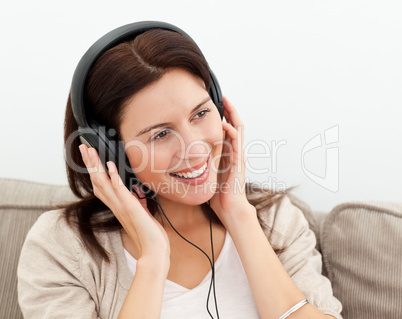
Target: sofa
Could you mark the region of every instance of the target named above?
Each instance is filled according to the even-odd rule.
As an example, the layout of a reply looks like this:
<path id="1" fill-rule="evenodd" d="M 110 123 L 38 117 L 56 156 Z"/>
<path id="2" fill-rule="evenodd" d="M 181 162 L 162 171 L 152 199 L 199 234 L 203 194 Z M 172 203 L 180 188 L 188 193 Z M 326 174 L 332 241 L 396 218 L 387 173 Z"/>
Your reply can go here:
<path id="1" fill-rule="evenodd" d="M 349 202 L 338 205 L 329 212 L 323 213 L 312 211 L 304 201 L 290 194 L 291 201 L 302 210 L 317 238 L 317 249 L 322 253 L 323 265 L 322 273 L 332 282 L 334 294 L 343 304 L 342 318 L 365 319 L 377 318 L 398 319 L 402 318 L 402 202 Z M 16 272 L 20 251 L 27 233 L 40 214 L 50 209 L 55 204 L 71 201 L 75 199 L 68 186 L 46 184 L 14 179 L 0 178 L 0 251 L 1 255 L 0 270 L 0 319 L 22 318 L 17 299 L 17 281 Z"/>

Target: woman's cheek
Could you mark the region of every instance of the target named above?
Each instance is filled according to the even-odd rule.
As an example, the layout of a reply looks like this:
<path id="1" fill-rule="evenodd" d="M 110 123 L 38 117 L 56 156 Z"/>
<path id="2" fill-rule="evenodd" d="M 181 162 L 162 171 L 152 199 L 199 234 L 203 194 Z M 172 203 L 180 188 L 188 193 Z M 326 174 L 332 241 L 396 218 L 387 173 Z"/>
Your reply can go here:
<path id="1" fill-rule="evenodd" d="M 218 171 L 222 153 L 223 144 L 225 140 L 225 132 L 222 128 L 221 121 L 218 122 L 220 123 L 216 123 L 211 131 L 210 139 L 212 142 L 213 151 L 212 152 L 212 157 L 211 168 L 212 172 L 217 173 Z"/>
<path id="2" fill-rule="evenodd" d="M 131 146 L 128 149 L 126 146 L 126 154 L 128 158 L 130 165 L 133 170 L 134 174 L 136 174 L 143 171 L 147 166 L 148 161 L 149 163 L 149 159 L 148 150 L 142 150 L 138 148 L 133 148 L 135 147 Z"/>
<path id="3" fill-rule="evenodd" d="M 206 125 L 206 129 L 209 133 L 209 140 L 211 140 L 215 142 L 218 142 L 224 139 L 225 133 L 225 132 L 222 127 L 222 122 L 219 115 L 217 111 L 215 116 L 215 113 L 213 116 L 213 120 L 209 121 Z"/>
<path id="4" fill-rule="evenodd" d="M 148 169 L 149 169 L 151 173 L 166 173 L 166 172 L 169 168 L 172 161 L 173 154 L 172 153 L 172 147 L 169 147 L 169 143 L 161 143 L 161 144 L 151 148 L 149 154 L 150 161 L 149 162 Z"/>

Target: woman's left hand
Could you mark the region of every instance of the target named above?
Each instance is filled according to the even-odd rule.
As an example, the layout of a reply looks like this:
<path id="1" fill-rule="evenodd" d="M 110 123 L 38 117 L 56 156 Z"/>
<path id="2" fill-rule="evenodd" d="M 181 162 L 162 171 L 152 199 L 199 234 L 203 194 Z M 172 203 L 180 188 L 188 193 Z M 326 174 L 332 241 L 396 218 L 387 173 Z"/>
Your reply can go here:
<path id="1" fill-rule="evenodd" d="M 227 122 L 222 122 L 222 128 L 225 132 L 225 140 L 223 141 L 222 154 L 219 166 L 217 181 L 218 185 L 215 195 L 211 198 L 210 203 L 211 207 L 218 216 L 226 228 L 234 219 L 238 219 L 239 214 L 249 214 L 253 207 L 248 201 L 246 196 L 245 187 L 246 156 L 243 149 L 244 141 L 244 125 L 241 120 L 239 115 L 233 105 L 224 96 L 223 100 L 224 112 L 224 116 Z"/>

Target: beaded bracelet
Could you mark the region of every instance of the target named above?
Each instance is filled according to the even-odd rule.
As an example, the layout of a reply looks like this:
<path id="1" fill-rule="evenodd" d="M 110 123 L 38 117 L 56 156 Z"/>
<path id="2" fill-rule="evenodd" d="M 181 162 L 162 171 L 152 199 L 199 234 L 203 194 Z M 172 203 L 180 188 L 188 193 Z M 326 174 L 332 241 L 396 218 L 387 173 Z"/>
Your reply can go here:
<path id="1" fill-rule="evenodd" d="M 307 301 L 309 300 L 305 299 L 301 301 L 294 306 L 290 309 L 284 314 L 278 319 L 284 319 L 286 318 L 291 314 L 309 302 Z"/>

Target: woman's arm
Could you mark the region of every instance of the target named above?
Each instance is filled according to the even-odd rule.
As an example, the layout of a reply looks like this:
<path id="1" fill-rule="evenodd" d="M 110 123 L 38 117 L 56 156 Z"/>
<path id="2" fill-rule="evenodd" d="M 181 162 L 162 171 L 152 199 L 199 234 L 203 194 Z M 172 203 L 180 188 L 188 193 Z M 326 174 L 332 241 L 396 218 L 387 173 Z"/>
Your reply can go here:
<path id="1" fill-rule="evenodd" d="M 124 302 L 118 318 L 128 318 L 155 319 L 160 317 L 164 287 L 170 264 L 170 250 L 169 241 L 166 232 L 160 224 L 149 212 L 146 205 L 146 199 L 137 199 L 125 186 L 117 172 L 117 168 L 113 162 L 107 162 L 110 178 L 109 178 L 103 166 L 95 149 L 81 144 L 80 149 L 85 164 L 89 172 L 93 186 L 94 194 L 108 206 L 116 217 L 135 246 L 139 254 L 134 279 Z M 140 197 L 145 197 L 138 186 L 136 190 Z"/>
<path id="2" fill-rule="evenodd" d="M 302 291 L 296 286 L 273 250 L 258 221 L 256 210 L 247 200 L 245 189 L 245 180 L 246 158 L 243 150 L 244 136 L 244 126 L 235 108 L 225 97 L 223 101 L 224 109 L 224 116 L 228 123 L 222 122 L 222 128 L 226 133 L 219 170 L 218 183 L 224 189 L 218 189 L 215 195 L 210 202 L 212 208 L 231 235 L 242 262 L 245 271 L 261 318 L 279 318 L 295 305 L 306 298 Z M 327 318 L 324 314 L 311 304 L 306 304 L 288 317 L 291 318 Z M 292 249 L 292 260 L 298 253 L 296 249 Z M 292 219 L 286 221 L 282 224 L 291 223 Z M 299 251 L 303 257 L 303 251 Z M 297 264 L 296 268 L 301 265 Z"/>
<path id="3" fill-rule="evenodd" d="M 158 264 L 158 261 L 154 261 L 150 259 L 145 259 L 143 258 L 137 261 L 135 276 L 118 317 L 119 319 L 152 318 L 160 318 L 161 309 L 164 286 L 167 277 L 166 270 L 167 266 L 162 263 Z"/>
<path id="4" fill-rule="evenodd" d="M 284 196 L 281 200 L 270 208 L 259 205 L 257 209 L 258 219 L 266 227 L 263 227 L 265 235 L 269 240 L 270 245 L 282 250 L 278 257 L 283 267 L 296 285 L 304 294 L 312 305 L 316 307 L 322 312 L 329 314 L 339 319 L 341 318 L 340 313 L 342 309 L 342 305 L 333 295 L 331 284 L 328 278 L 322 275 L 322 257 L 316 249 L 316 240 L 314 232 L 311 230 L 309 224 L 301 210 L 293 204 L 288 196 Z"/>
<path id="5" fill-rule="evenodd" d="M 25 240 L 20 256 L 17 273 L 18 279 L 18 301 L 24 318 L 41 318 L 45 319 L 56 318 L 75 318 L 79 319 L 98 318 L 98 312 L 100 305 L 94 297 L 96 293 L 93 283 L 94 276 L 84 280 L 79 266 L 84 252 L 78 236 L 67 224 L 59 211 L 50 211 L 42 214 L 30 230 Z"/>
<path id="6" fill-rule="evenodd" d="M 238 218 L 231 223 L 226 225 L 232 237 L 242 262 L 245 271 L 261 318 L 278 318 L 286 312 L 292 307 L 306 297 L 298 288 L 294 283 L 284 268 L 268 241 L 258 221 L 254 206 L 250 205 L 249 207 L 244 207 L 241 212 L 237 213 Z M 311 304 L 307 304 L 288 317 L 290 318 L 325 318 L 327 317 Z"/>

